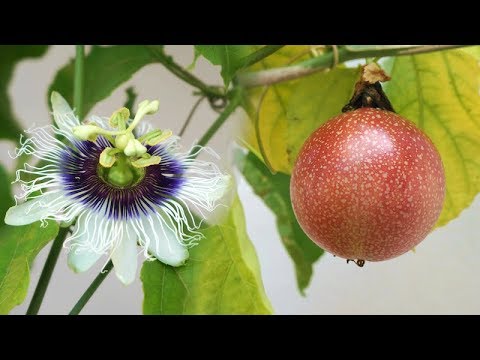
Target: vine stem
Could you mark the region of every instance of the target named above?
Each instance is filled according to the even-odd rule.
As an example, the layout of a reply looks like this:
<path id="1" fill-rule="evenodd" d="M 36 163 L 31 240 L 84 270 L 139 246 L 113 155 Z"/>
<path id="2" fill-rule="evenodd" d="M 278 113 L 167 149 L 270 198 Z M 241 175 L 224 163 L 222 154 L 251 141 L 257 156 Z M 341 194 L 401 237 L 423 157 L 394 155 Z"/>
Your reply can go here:
<path id="1" fill-rule="evenodd" d="M 242 59 L 243 65 L 245 68 L 250 66 L 260 61 L 274 53 L 286 45 L 266 45 L 251 54 L 248 55 Z"/>
<path id="2" fill-rule="evenodd" d="M 334 67 L 335 63 L 334 52 L 328 52 L 324 54 L 301 62 L 290 66 L 276 68 L 250 73 L 242 73 L 237 76 L 237 80 L 238 84 L 246 88 L 256 87 L 261 86 L 274 84 L 306 76 L 322 70 Z M 462 47 L 462 45 L 428 45 L 424 46 L 419 46 L 404 48 L 368 49 L 359 51 L 353 50 L 346 45 L 338 49 L 338 62 L 342 63 L 346 61 L 371 57 L 378 58 L 388 56 L 397 56 L 412 55 Z"/>
<path id="3" fill-rule="evenodd" d="M 208 85 L 186 70 L 181 66 L 174 62 L 174 60 L 169 56 L 165 54 L 162 47 L 156 46 L 147 46 L 151 53 L 159 63 L 160 63 L 172 73 L 179 78 L 189 84 L 201 91 L 203 94 L 211 99 L 214 98 L 225 98 L 226 95 L 221 88 L 214 86 Z"/>
<path id="4" fill-rule="evenodd" d="M 69 313 L 69 315 L 78 315 L 95 292 L 111 271 L 113 267 L 112 261 L 110 260 L 103 269 L 97 276 L 78 301 Z"/>
<path id="5" fill-rule="evenodd" d="M 69 231 L 69 228 L 61 228 L 58 234 L 53 243 L 43 268 L 39 279 L 33 295 L 26 313 L 26 315 L 37 315 L 43 301 L 50 280 L 57 261 L 63 245 L 63 243 Z"/>
<path id="6" fill-rule="evenodd" d="M 53 272 L 55 267 L 65 239 L 68 234 L 70 227 L 60 229 L 58 234 L 53 243 L 48 255 L 38 282 L 28 308 L 26 314 L 29 315 L 37 315 L 41 306 Z M 84 78 L 84 45 L 77 45 L 76 48 L 75 69 L 74 80 L 74 106 L 80 119 L 82 115 Z"/>
<path id="7" fill-rule="evenodd" d="M 185 121 L 181 129 L 178 134 L 178 136 L 182 137 L 188 126 L 189 126 L 190 122 L 198 107 L 205 98 L 205 96 L 201 96 L 195 103 L 192 108 Z"/>
<path id="8" fill-rule="evenodd" d="M 223 125 L 228 118 L 236 109 L 240 105 L 242 101 L 242 89 L 236 88 L 232 91 L 230 100 L 222 112 L 219 116 L 201 138 L 197 144 L 201 146 L 205 146 L 222 125 Z"/>
<path id="9" fill-rule="evenodd" d="M 85 57 L 84 50 L 84 45 L 77 45 L 76 48 L 75 69 L 74 80 L 74 105 L 77 115 L 80 120 L 83 118 L 83 106 L 84 84 L 84 55 Z"/>

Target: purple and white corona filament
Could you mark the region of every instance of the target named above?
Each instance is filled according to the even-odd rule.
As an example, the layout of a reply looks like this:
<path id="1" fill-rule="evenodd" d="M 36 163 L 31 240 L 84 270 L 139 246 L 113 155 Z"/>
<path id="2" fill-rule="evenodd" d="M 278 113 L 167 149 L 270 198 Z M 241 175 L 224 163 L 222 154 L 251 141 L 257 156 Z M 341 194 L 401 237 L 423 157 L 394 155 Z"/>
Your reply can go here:
<path id="1" fill-rule="evenodd" d="M 188 248 L 196 244 L 203 236 L 198 230 L 201 221 L 195 220 L 191 209 L 204 219 L 207 213 L 214 210 L 230 185 L 230 176 L 221 172 L 214 163 L 195 159 L 196 155 L 205 148 L 196 145 L 190 152 L 183 153 L 179 151 L 178 138 L 165 131 L 153 130 L 140 121 L 144 115 L 156 112 L 159 102 L 140 102 L 135 118 L 130 121 L 128 110 L 124 108 L 114 113 L 110 120 L 93 116 L 90 124 L 81 124 L 68 104 L 59 94 L 54 92 L 51 97 L 54 118 L 56 125 L 28 130 L 29 138 L 23 141 L 15 156 L 27 154 L 46 162 L 41 168 L 26 164 L 18 171 L 16 181 L 20 183 L 23 193 L 16 198 L 28 200 L 9 209 L 5 218 L 6 223 L 12 225 L 25 225 L 36 221 L 55 220 L 65 224 L 74 224 L 72 232 L 64 244 L 69 248 L 68 264 L 76 272 L 86 271 L 104 254 L 108 254 L 112 259 L 117 276 L 125 284 L 131 283 L 135 278 L 137 266 L 137 243 L 142 247 L 146 258 L 155 258 L 170 266 L 181 266 L 188 258 Z M 22 175 L 36 175 L 35 180 L 21 181 Z"/>

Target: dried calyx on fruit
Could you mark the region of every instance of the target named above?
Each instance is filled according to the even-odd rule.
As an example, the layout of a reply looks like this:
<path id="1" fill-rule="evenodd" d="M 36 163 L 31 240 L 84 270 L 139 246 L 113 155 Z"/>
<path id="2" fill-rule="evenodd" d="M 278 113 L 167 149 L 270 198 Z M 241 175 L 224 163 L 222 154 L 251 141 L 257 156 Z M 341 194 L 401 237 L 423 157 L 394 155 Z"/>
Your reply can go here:
<path id="1" fill-rule="evenodd" d="M 290 187 L 291 199 L 296 216 L 302 228 L 313 241 L 327 251 L 362 266 L 367 261 L 381 261 L 396 257 L 412 249 L 426 237 L 436 223 L 442 209 L 445 192 L 445 178 L 443 166 L 439 153 L 429 138 L 410 121 L 394 113 L 393 108 L 379 83 L 390 79 L 375 63 L 363 66 L 362 77 L 357 83 L 351 101 L 342 109 L 343 114 L 334 117 L 321 126 L 307 139 L 299 153 L 293 170 Z"/>

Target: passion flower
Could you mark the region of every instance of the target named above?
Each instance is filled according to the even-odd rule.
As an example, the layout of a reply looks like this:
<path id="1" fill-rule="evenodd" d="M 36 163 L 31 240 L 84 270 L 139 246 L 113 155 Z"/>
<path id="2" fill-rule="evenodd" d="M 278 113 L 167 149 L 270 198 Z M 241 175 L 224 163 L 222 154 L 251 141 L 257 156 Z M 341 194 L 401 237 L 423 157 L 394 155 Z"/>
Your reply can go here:
<path id="1" fill-rule="evenodd" d="M 4 221 L 10 225 L 25 225 L 36 221 L 55 220 L 66 226 L 75 223 L 71 233 L 64 243 L 69 249 L 68 264 L 76 272 L 86 271 L 105 253 L 112 259 L 117 277 L 127 285 L 134 280 L 137 267 L 138 243 L 147 258 L 155 258 L 171 266 L 180 266 L 188 259 L 188 248 L 198 243 L 202 236 L 198 229 L 207 212 L 213 211 L 230 184 L 230 176 L 221 172 L 215 163 L 196 159 L 196 155 L 204 149 L 196 145 L 190 152 L 180 152 L 178 137 L 172 136 L 170 131 L 154 130 L 139 121 L 146 115 L 155 113 L 158 108 L 158 101 L 140 103 L 134 119 L 129 119 L 129 111 L 124 108 L 117 111 L 108 119 L 93 116 L 88 124 L 81 124 L 68 104 L 60 94 L 53 92 L 51 98 L 53 113 L 56 125 L 27 130 L 29 137 L 21 142 L 21 146 L 16 152 L 17 157 L 28 153 L 46 164 L 41 167 L 25 164 L 23 169 L 17 170 L 16 181 L 21 184 L 22 194 L 17 197 L 17 204 L 8 210 Z M 35 175 L 34 180 L 22 181 L 22 175 Z M 197 221 L 190 209 L 197 209 Z M 27 200 L 20 204 L 19 199 Z"/>

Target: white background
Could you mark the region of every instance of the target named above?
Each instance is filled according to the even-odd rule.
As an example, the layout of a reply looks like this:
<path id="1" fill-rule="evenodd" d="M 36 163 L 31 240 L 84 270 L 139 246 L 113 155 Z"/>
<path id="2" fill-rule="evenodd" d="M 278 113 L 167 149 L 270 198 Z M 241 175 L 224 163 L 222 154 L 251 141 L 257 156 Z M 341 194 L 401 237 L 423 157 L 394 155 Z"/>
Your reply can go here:
<path id="1" fill-rule="evenodd" d="M 237 176 L 240 197 L 244 205 L 248 232 L 258 252 L 266 291 L 277 314 L 474 314 L 480 312 L 480 247 L 479 230 L 480 202 L 477 198 L 473 205 L 447 226 L 436 230 L 416 248 L 416 253 L 408 253 L 396 259 L 381 263 L 367 263 L 363 269 L 327 254 L 315 264 L 313 280 L 304 298 L 297 292 L 293 265 L 278 236 L 273 215 L 254 194 L 241 177 Z M 154 121 L 161 127 L 179 130 L 195 99 L 191 93 L 194 89 L 178 80 L 160 65 L 154 64 L 144 68 L 110 97 L 95 107 L 91 113 L 108 116 L 114 110 L 123 105 L 125 98 L 124 89 L 133 84 L 141 99 L 159 99 L 161 105 Z M 48 88 L 59 66 L 63 66 L 74 53 L 74 46 L 52 46 L 44 58 L 24 61 L 16 69 L 10 88 L 15 112 L 25 128 L 50 122 L 46 100 Z M 65 252 L 62 251 L 40 313 L 45 314 L 66 314 L 102 267 L 101 261 L 87 273 L 78 275 L 71 272 L 66 264 Z M 125 288 L 114 276 L 109 276 L 85 308 L 83 314 L 140 314 L 143 297 L 140 280 Z M 205 102 L 200 108 L 184 139 L 185 147 L 201 136 L 210 123 L 216 118 Z M 228 155 L 232 145 L 230 135 L 238 122 L 238 117 L 232 119 L 215 137 L 210 145 L 222 155 L 224 164 L 228 163 Z M 40 253 L 32 267 L 30 291 L 26 302 L 13 310 L 13 314 L 24 313 L 49 249 L 50 245 Z M 207 83 L 221 84 L 218 69 L 200 59 L 194 72 Z M 192 46 L 170 46 L 166 48 L 180 64 L 189 65 L 193 57 Z M 13 146 L 3 141 L 0 147 L 3 163 L 12 169 L 13 163 L 6 153 Z"/>

